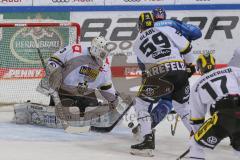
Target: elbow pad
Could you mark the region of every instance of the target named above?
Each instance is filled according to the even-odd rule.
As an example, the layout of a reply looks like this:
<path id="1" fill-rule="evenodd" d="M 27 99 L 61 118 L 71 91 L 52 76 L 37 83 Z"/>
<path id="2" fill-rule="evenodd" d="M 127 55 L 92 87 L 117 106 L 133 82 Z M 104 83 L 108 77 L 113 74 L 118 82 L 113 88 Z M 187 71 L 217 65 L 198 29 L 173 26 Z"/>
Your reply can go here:
<path id="1" fill-rule="evenodd" d="M 100 87 L 100 90 L 107 90 L 111 88 L 112 88 L 112 84 L 110 82 L 109 84 L 103 85 Z"/>
<path id="2" fill-rule="evenodd" d="M 191 51 L 192 47 L 192 46 L 189 42 L 189 45 L 183 50 L 179 52 L 184 55 L 185 54 L 189 53 Z"/>

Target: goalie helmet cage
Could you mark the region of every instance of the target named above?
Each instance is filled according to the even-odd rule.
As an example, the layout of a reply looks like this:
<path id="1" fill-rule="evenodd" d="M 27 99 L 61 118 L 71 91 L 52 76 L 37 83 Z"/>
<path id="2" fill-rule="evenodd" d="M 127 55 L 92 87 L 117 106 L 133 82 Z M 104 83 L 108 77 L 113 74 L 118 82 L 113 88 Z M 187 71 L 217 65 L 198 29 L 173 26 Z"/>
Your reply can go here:
<path id="1" fill-rule="evenodd" d="M 0 106 L 10 104 L 21 103 L 25 102 L 29 100 L 36 103 L 47 104 L 49 103 L 49 97 L 48 97 L 37 92 L 36 88 L 42 77 L 44 77 L 45 73 L 40 60 L 35 43 L 37 41 L 41 53 L 45 61 L 50 57 L 50 55 L 67 45 L 77 43 L 79 42 L 80 34 L 80 26 L 78 23 L 68 22 L 56 22 L 52 23 L 46 22 L 15 23 L 11 22 L 12 23 L 6 22 L 8 23 L 0 23 L 0 92 Z"/>

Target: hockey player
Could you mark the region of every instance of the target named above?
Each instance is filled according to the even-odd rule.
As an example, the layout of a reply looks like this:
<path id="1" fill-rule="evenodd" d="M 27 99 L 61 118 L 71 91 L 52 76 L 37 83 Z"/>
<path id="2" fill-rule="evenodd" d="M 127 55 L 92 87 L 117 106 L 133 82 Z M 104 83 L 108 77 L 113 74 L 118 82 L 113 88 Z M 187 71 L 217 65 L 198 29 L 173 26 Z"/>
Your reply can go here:
<path id="1" fill-rule="evenodd" d="M 196 61 L 197 67 L 197 69 L 202 75 L 209 72 L 214 69 L 215 69 L 215 59 L 212 53 L 208 52 L 207 52 L 203 54 L 200 54 L 198 58 L 197 59 L 197 63 Z"/>
<path id="2" fill-rule="evenodd" d="M 164 9 L 162 8 L 157 8 L 152 10 L 152 14 L 154 19 L 154 26 L 156 27 L 169 26 L 174 28 L 179 32 L 187 39 L 190 41 L 196 40 L 200 38 L 201 38 L 202 34 L 200 28 L 194 25 L 185 23 L 181 21 L 177 20 L 166 19 L 166 13 Z"/>
<path id="3" fill-rule="evenodd" d="M 210 72 L 205 74 L 196 82 L 192 88 L 190 99 L 190 106 L 192 126 L 193 130 L 195 134 L 191 139 L 189 156 L 191 160 L 198 159 L 205 160 L 204 148 L 208 148 L 213 149 L 219 144 L 221 140 L 230 136 L 231 144 L 235 152 L 240 158 L 240 91 L 240 58 L 240 52 L 236 50 L 233 57 L 229 63 L 229 67 L 214 70 Z M 211 113 L 212 117 L 205 121 L 205 117 L 208 111 Z"/>
<path id="4" fill-rule="evenodd" d="M 141 13 L 138 24 L 140 33 L 139 34 L 135 41 L 133 49 L 139 60 L 145 67 L 146 75 L 148 75 L 144 77 L 143 83 L 136 98 L 136 103 L 134 106 L 138 117 L 138 121 L 141 126 L 141 132 L 143 135 L 144 139 L 142 143 L 130 146 L 132 150 L 131 153 L 134 154 L 144 154 L 152 157 L 151 151 L 155 148 L 155 143 L 154 134 L 152 130 L 151 124 L 151 117 L 149 111 L 148 113 L 149 106 L 152 102 L 157 101 L 161 98 L 170 97 L 177 105 L 184 106 L 188 100 L 189 96 L 189 90 L 188 75 L 185 64 L 182 58 L 181 54 L 186 54 L 191 50 L 191 46 L 189 41 L 176 31 L 176 29 L 167 26 L 159 28 L 154 27 L 154 21 L 151 13 Z"/>
<path id="5" fill-rule="evenodd" d="M 84 111 L 87 106 L 97 106 L 98 102 L 96 97 L 94 93 L 95 90 L 99 90 L 102 95 L 111 105 L 117 101 L 117 97 L 116 92 L 112 84 L 110 65 L 107 56 L 109 51 L 106 49 L 108 43 L 105 38 L 101 37 L 95 37 L 91 43 L 91 47 L 84 49 L 82 49 L 80 45 L 76 44 L 65 47 L 55 53 L 49 58 L 48 63 L 48 67 L 50 71 L 49 82 L 51 88 L 58 91 L 61 101 L 64 106 L 75 106 L 79 107 L 80 111 L 80 116 L 84 116 Z"/>
<path id="6" fill-rule="evenodd" d="M 189 24 L 187 24 L 178 20 L 166 20 L 166 13 L 164 9 L 160 8 L 152 9 L 152 13 L 154 21 L 154 27 L 162 27 L 167 26 L 175 28 L 176 30 L 182 34 L 185 38 L 191 42 L 192 41 L 201 38 L 202 34 L 200 29 L 196 26 Z M 159 124 L 172 109 L 173 107 L 171 98 L 165 97 L 161 99 L 160 100 L 156 106 L 151 112 L 152 122 L 152 126 L 153 128 Z M 188 76 L 191 77 L 196 71 L 195 67 L 196 66 L 192 65 L 193 61 L 193 55 L 191 54 L 185 54 L 183 56 L 186 63 L 187 70 L 188 72 Z M 189 113 L 187 112 L 185 106 L 184 108 L 180 107 L 180 109 L 177 104 L 175 108 L 175 109 L 183 120 L 183 122 L 187 129 L 191 132 L 191 128 L 189 122 L 186 118 L 187 118 Z M 141 63 L 138 59 L 140 66 L 141 70 L 145 71 L 144 65 L 141 65 Z M 136 133 L 136 127 L 135 129 L 134 127 L 133 132 L 135 131 Z M 150 106 L 154 105 L 152 103 Z"/>

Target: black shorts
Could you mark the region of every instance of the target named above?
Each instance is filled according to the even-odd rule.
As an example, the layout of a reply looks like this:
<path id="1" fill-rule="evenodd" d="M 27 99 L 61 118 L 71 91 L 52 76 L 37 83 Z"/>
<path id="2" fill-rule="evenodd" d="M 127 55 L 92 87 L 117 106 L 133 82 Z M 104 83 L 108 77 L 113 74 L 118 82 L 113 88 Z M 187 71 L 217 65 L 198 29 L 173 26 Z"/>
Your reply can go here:
<path id="1" fill-rule="evenodd" d="M 176 101 L 181 104 L 187 102 L 189 98 L 190 89 L 189 87 L 188 74 L 186 71 L 180 70 L 178 71 L 169 71 L 163 74 L 143 78 L 143 83 L 139 92 L 138 95 L 140 98 L 146 101 L 153 102 L 157 102 L 160 98 L 164 98 L 165 97 L 170 98 Z"/>
<path id="2" fill-rule="evenodd" d="M 195 135 L 195 138 L 196 142 L 203 146 L 213 149 L 221 140 L 227 137 L 229 137 L 231 141 L 232 146 L 235 150 L 240 151 L 240 97 L 237 95 L 230 95 L 226 97 L 225 97 L 220 100 L 217 101 L 215 105 L 215 110 L 212 118 L 211 118 L 205 122 Z M 200 138 L 197 137 L 202 137 Z M 212 143 L 215 142 L 214 144 Z"/>

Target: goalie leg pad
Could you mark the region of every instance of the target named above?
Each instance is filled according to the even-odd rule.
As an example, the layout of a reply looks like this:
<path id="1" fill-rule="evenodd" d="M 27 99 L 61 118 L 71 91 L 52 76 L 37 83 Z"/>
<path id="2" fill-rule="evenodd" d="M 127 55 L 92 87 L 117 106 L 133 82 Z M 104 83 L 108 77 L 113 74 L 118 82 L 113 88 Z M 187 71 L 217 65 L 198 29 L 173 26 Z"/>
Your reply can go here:
<path id="1" fill-rule="evenodd" d="M 14 106 L 14 110 L 15 116 L 14 114 L 14 119 L 17 124 L 31 124 L 36 125 L 45 126 L 53 128 L 61 128 L 61 124 L 60 123 L 57 119 L 55 114 L 54 107 L 42 105 L 41 104 L 29 103 L 23 103 L 21 104 L 17 104 Z"/>
<path id="2" fill-rule="evenodd" d="M 226 137 L 227 137 L 227 133 L 225 129 L 219 124 L 219 118 L 217 114 L 214 114 L 211 118 L 206 121 L 195 134 L 194 137 L 195 141 L 200 145 L 211 149 L 214 149 L 220 141 Z"/>

